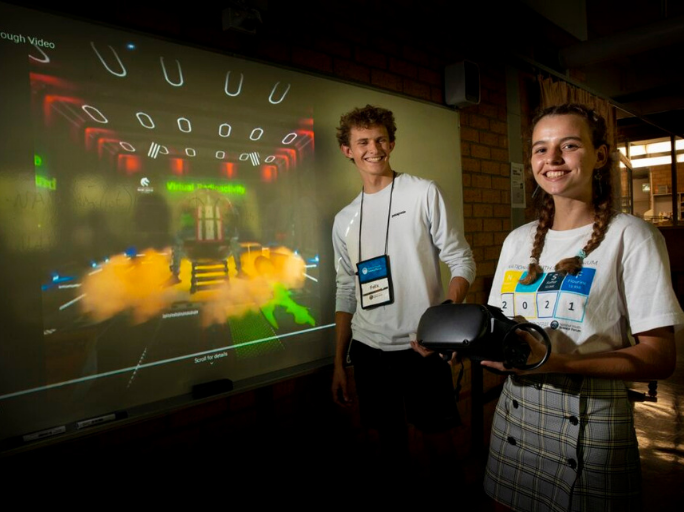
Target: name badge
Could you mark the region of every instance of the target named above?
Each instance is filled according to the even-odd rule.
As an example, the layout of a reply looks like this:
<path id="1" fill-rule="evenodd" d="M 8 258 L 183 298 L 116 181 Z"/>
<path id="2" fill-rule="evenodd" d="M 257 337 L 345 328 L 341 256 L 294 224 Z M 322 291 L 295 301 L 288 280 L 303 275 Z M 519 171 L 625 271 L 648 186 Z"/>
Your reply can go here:
<path id="1" fill-rule="evenodd" d="M 359 282 L 360 290 L 361 305 L 362 309 L 370 309 L 376 307 L 393 303 L 393 289 L 390 270 L 389 259 L 387 255 L 383 255 L 357 263 L 357 273 Z"/>

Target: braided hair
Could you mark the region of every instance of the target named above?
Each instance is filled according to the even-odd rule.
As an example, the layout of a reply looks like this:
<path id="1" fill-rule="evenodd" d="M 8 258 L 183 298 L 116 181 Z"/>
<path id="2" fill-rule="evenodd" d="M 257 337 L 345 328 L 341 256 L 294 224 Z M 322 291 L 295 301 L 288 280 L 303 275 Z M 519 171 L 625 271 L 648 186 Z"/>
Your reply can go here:
<path id="1" fill-rule="evenodd" d="M 611 173 L 612 161 L 609 157 L 603 166 L 593 171 L 592 202 L 594 213 L 594 218 L 592 234 L 589 240 L 579 253 L 575 256 L 563 259 L 556 264 L 555 269 L 558 273 L 577 275 L 582 268 L 584 258 L 597 248 L 605 237 L 609 224 L 615 213 L 612 207 L 613 195 L 611 180 Z M 538 262 L 544 247 L 547 232 L 553 225 L 555 209 L 552 195 L 539 188 L 539 194 L 537 198 L 538 223 L 535 235 L 527 275 L 519 281 L 523 284 L 533 284 L 544 272 Z M 607 138 L 607 128 L 605 120 L 593 110 L 581 104 L 570 103 L 550 107 L 540 111 L 534 118 L 532 124 L 533 129 L 541 119 L 548 116 L 565 115 L 576 115 L 585 120 L 590 131 L 593 147 L 598 148 L 603 145 L 608 147 Z"/>

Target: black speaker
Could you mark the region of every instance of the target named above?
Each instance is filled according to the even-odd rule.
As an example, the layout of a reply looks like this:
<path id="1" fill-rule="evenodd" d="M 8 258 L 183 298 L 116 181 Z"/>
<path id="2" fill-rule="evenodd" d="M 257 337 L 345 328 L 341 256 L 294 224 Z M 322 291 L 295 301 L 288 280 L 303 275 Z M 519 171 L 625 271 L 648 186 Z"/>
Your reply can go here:
<path id="1" fill-rule="evenodd" d="M 448 105 L 460 108 L 480 104 L 480 85 L 479 68 L 477 64 L 467 60 L 448 65 L 445 69 L 444 77 L 445 81 L 445 101 Z"/>

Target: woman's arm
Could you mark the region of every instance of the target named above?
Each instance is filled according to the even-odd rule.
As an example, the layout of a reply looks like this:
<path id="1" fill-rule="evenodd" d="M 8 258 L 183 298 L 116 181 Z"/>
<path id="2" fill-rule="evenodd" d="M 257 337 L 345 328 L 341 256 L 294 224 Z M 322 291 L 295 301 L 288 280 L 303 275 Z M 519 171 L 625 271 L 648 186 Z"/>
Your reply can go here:
<path id="1" fill-rule="evenodd" d="M 531 371 L 512 370 L 515 374 L 559 373 L 579 374 L 592 377 L 642 381 L 667 378 L 674 372 L 676 364 L 676 353 L 673 326 L 658 328 L 636 334 L 637 344 L 627 348 L 606 352 L 586 354 L 559 354 L 552 352 L 547 362 L 539 368 Z M 529 343 L 534 354 L 544 353 L 545 347 L 533 336 L 527 332 L 520 331 L 519 335 Z M 502 362 L 482 361 L 481 365 L 507 372 L 512 371 L 504 368 Z"/>

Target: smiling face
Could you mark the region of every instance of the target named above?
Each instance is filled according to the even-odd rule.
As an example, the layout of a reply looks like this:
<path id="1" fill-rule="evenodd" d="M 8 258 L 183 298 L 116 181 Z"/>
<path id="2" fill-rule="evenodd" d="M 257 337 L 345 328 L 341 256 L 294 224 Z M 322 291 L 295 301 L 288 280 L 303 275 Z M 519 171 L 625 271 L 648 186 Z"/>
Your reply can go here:
<path id="1" fill-rule="evenodd" d="M 544 191 L 554 196 L 554 200 L 561 198 L 576 200 L 591 204 L 592 200 L 592 183 L 594 170 L 601 167 L 608 161 L 607 147 L 603 145 L 598 148 L 594 148 L 589 127 L 585 120 L 577 115 L 569 114 L 567 115 L 550 115 L 543 118 L 534 126 L 531 164 L 535 180 Z"/>
<path id="2" fill-rule="evenodd" d="M 353 127 L 350 132 L 349 145 L 341 145 L 340 148 L 344 155 L 353 160 L 364 181 L 385 177 L 391 177 L 393 173 L 389 161 L 390 155 L 396 143 L 391 142 L 386 127 L 379 125 L 374 125 L 367 128 Z"/>

